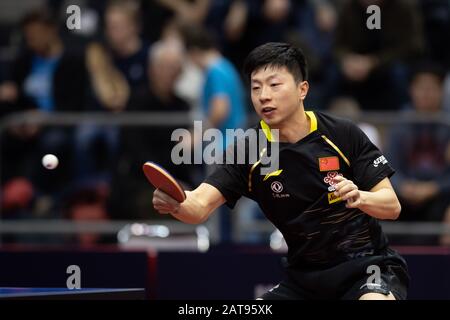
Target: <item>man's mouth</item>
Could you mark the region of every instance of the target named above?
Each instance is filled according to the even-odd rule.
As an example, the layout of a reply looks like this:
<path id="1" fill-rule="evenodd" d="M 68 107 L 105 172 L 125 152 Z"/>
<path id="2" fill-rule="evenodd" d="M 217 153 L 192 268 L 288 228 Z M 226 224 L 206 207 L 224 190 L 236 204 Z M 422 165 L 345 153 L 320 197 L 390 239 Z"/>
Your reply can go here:
<path id="1" fill-rule="evenodd" d="M 262 113 L 267 116 L 267 115 L 271 115 L 276 109 L 272 107 L 266 107 L 262 108 Z"/>

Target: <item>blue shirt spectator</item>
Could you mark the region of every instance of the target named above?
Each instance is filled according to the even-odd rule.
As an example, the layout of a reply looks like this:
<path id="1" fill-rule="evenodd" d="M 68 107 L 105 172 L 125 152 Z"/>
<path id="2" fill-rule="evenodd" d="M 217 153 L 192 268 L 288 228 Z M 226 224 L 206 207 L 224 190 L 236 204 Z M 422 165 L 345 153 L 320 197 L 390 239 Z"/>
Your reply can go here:
<path id="1" fill-rule="evenodd" d="M 212 34 L 205 29 L 194 25 L 184 25 L 180 29 L 187 52 L 192 62 L 198 66 L 204 73 L 205 79 L 201 101 L 201 108 L 208 127 L 212 128 L 216 128 L 221 131 L 223 139 L 223 147 L 225 148 L 228 144 L 226 137 L 226 129 L 232 129 L 243 128 L 246 124 L 247 119 L 246 114 L 244 90 L 239 73 L 235 68 L 230 61 L 225 58 L 216 46 L 215 40 Z"/>
<path id="2" fill-rule="evenodd" d="M 230 110 L 226 117 L 218 127 L 225 137 L 226 129 L 229 128 L 240 128 L 244 126 L 246 121 L 246 115 L 244 101 L 244 89 L 239 75 L 236 70 L 230 62 L 224 58 L 220 57 L 206 69 L 204 88 L 202 98 L 202 109 L 205 114 L 208 115 L 212 106 L 211 101 L 213 98 L 221 96 L 227 98 L 229 101 Z"/>
<path id="3" fill-rule="evenodd" d="M 33 99 L 38 108 L 42 111 L 53 111 L 55 107 L 55 103 L 53 95 L 53 79 L 56 68 L 60 60 L 60 56 L 54 57 L 47 57 L 33 56 L 30 73 L 25 80 L 24 85 L 24 92 Z"/>

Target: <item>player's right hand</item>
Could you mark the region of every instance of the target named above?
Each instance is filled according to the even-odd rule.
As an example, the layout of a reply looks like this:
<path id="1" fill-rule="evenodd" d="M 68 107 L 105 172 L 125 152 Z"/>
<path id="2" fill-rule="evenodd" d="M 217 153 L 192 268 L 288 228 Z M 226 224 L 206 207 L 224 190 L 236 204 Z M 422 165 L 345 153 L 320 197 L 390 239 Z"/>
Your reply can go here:
<path id="1" fill-rule="evenodd" d="M 160 214 L 177 213 L 180 207 L 180 203 L 162 191 L 158 189 L 156 189 L 153 194 L 153 198 L 152 202 L 154 207 Z"/>

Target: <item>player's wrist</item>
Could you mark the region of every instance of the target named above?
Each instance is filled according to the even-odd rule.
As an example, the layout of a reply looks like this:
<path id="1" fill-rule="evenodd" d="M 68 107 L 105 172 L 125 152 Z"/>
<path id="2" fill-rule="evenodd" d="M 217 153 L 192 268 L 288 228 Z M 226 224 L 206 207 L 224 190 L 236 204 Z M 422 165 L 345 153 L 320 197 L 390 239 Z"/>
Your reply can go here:
<path id="1" fill-rule="evenodd" d="M 180 211 L 180 205 L 176 206 L 171 212 L 171 214 L 178 214 Z"/>
<path id="2" fill-rule="evenodd" d="M 365 206 L 366 204 L 367 206 L 368 196 L 368 192 L 366 191 L 359 191 L 360 197 L 359 197 L 360 199 L 358 208 L 359 206 L 360 208 Z"/>

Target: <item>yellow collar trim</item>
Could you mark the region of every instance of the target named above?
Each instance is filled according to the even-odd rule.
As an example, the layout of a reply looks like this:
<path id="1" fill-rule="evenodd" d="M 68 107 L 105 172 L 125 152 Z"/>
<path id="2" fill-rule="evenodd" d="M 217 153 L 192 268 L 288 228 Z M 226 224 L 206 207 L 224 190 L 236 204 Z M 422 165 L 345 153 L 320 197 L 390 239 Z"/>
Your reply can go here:
<path id="1" fill-rule="evenodd" d="M 317 130 L 317 119 L 313 111 L 305 111 L 305 113 L 310 120 L 311 121 L 310 126 L 310 132 L 308 133 L 311 133 Z M 270 130 L 271 130 L 269 126 L 263 121 L 265 120 L 261 120 L 260 123 L 262 129 L 266 137 L 269 142 L 273 142 L 273 138 Z"/>
<path id="2" fill-rule="evenodd" d="M 310 132 L 308 133 L 311 133 L 317 130 L 317 119 L 313 111 L 305 111 L 306 115 L 309 117 L 311 122 L 310 127 Z"/>
<path id="3" fill-rule="evenodd" d="M 262 120 L 261 119 L 260 124 L 262 129 L 266 137 L 269 142 L 273 142 L 273 140 L 270 127 Z"/>

